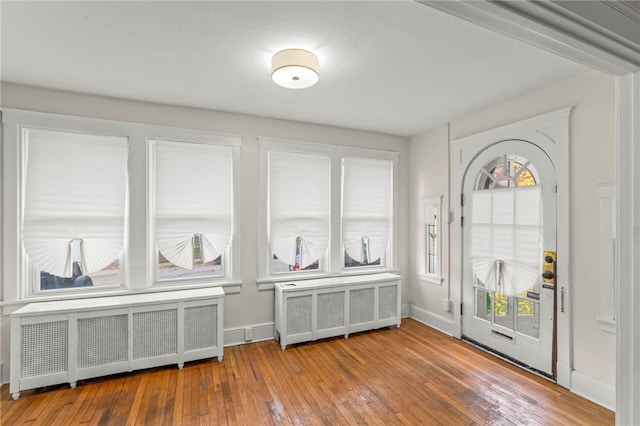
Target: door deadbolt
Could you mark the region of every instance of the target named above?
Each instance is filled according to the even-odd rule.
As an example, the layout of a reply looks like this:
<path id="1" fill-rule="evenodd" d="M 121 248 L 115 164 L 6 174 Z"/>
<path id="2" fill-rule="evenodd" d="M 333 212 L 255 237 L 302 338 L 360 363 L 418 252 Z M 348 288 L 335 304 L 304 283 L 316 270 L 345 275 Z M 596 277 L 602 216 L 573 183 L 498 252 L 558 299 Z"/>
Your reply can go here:
<path id="1" fill-rule="evenodd" d="M 543 280 L 543 284 L 545 287 L 552 288 L 556 285 L 556 259 L 557 259 L 555 251 L 544 251 L 543 255 L 543 259 L 542 272 L 541 276 Z"/>

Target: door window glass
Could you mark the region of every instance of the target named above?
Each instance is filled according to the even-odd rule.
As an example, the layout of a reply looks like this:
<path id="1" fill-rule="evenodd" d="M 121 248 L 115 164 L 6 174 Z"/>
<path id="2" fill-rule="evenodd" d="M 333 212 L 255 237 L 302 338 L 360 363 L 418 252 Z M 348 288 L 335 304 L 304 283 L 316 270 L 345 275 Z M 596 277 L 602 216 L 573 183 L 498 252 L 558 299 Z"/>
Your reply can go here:
<path id="1" fill-rule="evenodd" d="M 537 173 L 531 162 L 524 158 L 516 155 L 504 155 L 495 159 L 483 167 L 478 178 L 477 190 L 503 188 L 508 188 L 537 185 L 538 179 L 536 178 Z"/>
<path id="2" fill-rule="evenodd" d="M 539 304 L 538 297 L 540 284 L 536 284 L 526 291 L 513 297 L 502 295 L 487 289 L 482 281 L 475 275 L 474 282 L 476 289 L 476 301 L 475 316 L 482 319 L 529 336 L 535 338 L 539 338 Z M 537 171 L 530 161 L 520 156 L 514 155 L 502 155 L 483 166 L 476 179 L 476 191 L 503 189 L 532 186 L 538 185 L 539 180 Z"/>

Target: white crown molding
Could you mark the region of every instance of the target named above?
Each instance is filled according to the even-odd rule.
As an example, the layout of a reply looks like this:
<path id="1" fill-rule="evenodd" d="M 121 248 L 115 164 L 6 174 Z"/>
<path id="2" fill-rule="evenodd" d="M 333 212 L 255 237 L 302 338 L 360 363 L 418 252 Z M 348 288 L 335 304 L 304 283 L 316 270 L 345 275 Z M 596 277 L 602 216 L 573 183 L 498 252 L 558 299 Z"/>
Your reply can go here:
<path id="1" fill-rule="evenodd" d="M 579 10 L 573 7 L 569 10 L 570 2 L 545 1 L 432 1 L 427 0 L 419 2 L 426 5 L 498 32 L 609 74 L 621 75 L 640 70 L 640 43 L 623 36 L 618 29 L 622 23 L 631 28 L 640 20 L 640 12 L 624 4 L 611 7 L 608 2 L 601 1 L 595 2 L 593 6 L 617 18 L 609 21 L 596 23 Z"/>

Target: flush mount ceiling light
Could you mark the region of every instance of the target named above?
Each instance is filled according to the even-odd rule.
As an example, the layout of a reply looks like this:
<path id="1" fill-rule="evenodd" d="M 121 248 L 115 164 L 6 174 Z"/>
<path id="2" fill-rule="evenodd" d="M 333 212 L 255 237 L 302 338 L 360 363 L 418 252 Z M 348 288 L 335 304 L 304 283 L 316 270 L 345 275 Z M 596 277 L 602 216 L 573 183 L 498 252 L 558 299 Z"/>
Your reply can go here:
<path id="1" fill-rule="evenodd" d="M 272 58 L 272 78 L 275 83 L 285 88 L 300 89 L 313 86 L 318 81 L 319 75 L 319 62 L 317 57 L 312 53 L 308 51 L 299 49 L 288 49 L 277 52 Z"/>

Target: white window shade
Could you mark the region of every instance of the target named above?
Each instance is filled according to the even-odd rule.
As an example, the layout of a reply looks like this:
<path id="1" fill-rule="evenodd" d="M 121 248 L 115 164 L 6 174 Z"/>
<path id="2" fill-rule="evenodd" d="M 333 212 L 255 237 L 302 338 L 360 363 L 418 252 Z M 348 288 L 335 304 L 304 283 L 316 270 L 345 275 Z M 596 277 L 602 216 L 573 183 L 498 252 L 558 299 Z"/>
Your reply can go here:
<path id="1" fill-rule="evenodd" d="M 539 282 L 542 252 L 541 243 L 542 221 L 542 209 L 541 186 L 533 186 L 508 189 L 474 191 L 473 195 L 472 218 L 472 247 L 471 260 L 473 271 L 478 279 L 490 290 L 509 296 L 517 295 L 529 289 Z"/>
<path id="2" fill-rule="evenodd" d="M 78 238 L 81 242 L 82 272 L 88 274 L 103 269 L 119 257 L 124 244 L 127 183 L 127 137 L 94 135 L 39 129 L 24 129 L 26 171 L 23 189 L 24 208 L 23 213 L 23 246 L 30 259 L 42 270 L 58 276 L 72 276 L 71 241 Z"/>
<path id="3" fill-rule="evenodd" d="M 202 257 L 204 262 L 210 262 L 222 254 L 228 247 L 232 233 L 233 195 L 233 169 L 232 148 L 227 146 L 155 140 L 155 238 L 158 249 L 166 259 L 175 265 L 191 270 L 193 266 L 193 236 L 199 234 L 202 238 Z"/>
<path id="4" fill-rule="evenodd" d="M 356 261 L 361 262 L 365 261 L 363 242 L 363 238 L 367 237 L 369 242 L 368 251 L 368 261 L 373 262 L 379 258 L 383 260 L 388 246 L 391 222 L 393 164 L 391 161 L 357 158 L 343 158 L 343 182 L 342 211 L 343 241 L 347 254 Z"/>
<path id="5" fill-rule="evenodd" d="M 301 268 L 305 268 L 323 257 L 327 251 L 330 233 L 331 173 L 331 159 L 327 156 L 302 154 L 277 151 L 270 151 L 269 159 L 269 242 L 272 253 L 285 264 L 292 265 L 296 264 L 296 238 L 301 236 L 301 257 L 298 262 Z"/>

